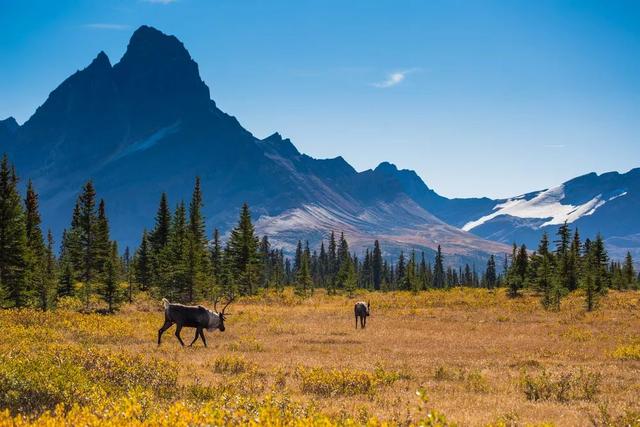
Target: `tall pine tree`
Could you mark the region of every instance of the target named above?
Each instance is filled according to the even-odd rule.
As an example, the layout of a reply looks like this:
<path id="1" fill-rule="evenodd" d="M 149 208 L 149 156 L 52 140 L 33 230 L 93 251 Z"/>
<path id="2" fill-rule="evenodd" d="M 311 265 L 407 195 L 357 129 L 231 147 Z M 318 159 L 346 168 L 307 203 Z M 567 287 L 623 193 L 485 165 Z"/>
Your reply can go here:
<path id="1" fill-rule="evenodd" d="M 438 246 L 434 264 L 433 279 L 433 284 L 435 288 L 444 288 L 445 284 L 445 275 L 443 263 L 443 258 L 440 244 Z"/>
<path id="2" fill-rule="evenodd" d="M 229 248 L 229 257 L 231 273 L 239 287 L 239 291 L 243 294 L 250 295 L 256 291 L 257 284 L 260 283 L 260 260 L 258 250 L 259 242 L 254 230 L 248 205 L 245 203 L 242 207 L 238 224 L 232 231 L 228 242 Z"/>
<path id="3" fill-rule="evenodd" d="M 27 303 L 27 286 L 25 273 L 27 250 L 25 215 L 17 188 L 17 177 L 5 154 L 0 163 L 0 290 L 2 299 L 11 306 L 20 307 Z"/>
<path id="4" fill-rule="evenodd" d="M 50 281 L 47 275 L 47 253 L 41 229 L 41 220 L 38 207 L 38 197 L 34 189 L 31 181 L 29 180 L 27 187 L 25 202 L 25 225 L 27 246 L 26 255 L 26 266 L 27 288 L 34 296 L 38 306 L 43 310 L 48 310 L 50 303 Z"/>

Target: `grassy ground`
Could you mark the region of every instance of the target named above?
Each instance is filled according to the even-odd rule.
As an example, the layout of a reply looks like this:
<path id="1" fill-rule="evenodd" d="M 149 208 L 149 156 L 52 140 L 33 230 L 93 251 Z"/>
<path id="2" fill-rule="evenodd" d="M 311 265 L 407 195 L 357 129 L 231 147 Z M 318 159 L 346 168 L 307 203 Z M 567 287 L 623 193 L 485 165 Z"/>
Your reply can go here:
<path id="1" fill-rule="evenodd" d="M 0 311 L 0 367 L 0 407 L 10 409 L 0 416 L 0 425 L 15 423 L 25 414 L 31 422 L 48 409 L 55 411 L 38 419 L 43 424 L 103 423 L 109 419 L 121 422 L 163 424 L 269 422 L 273 424 L 302 423 L 429 423 L 428 410 L 435 409 L 459 425 L 611 425 L 640 423 L 640 292 L 610 292 L 596 312 L 585 313 L 579 295 L 567 298 L 559 312 L 545 312 L 533 295 L 509 300 L 502 291 L 459 289 L 441 292 L 370 294 L 355 298 L 371 300 L 372 314 L 365 330 L 355 329 L 352 300 L 344 296 L 330 297 L 321 292 L 301 302 L 290 292 L 241 300 L 231 307 L 226 332 L 207 332 L 208 349 L 199 341 L 191 348 L 181 349 L 170 328 L 158 349 L 154 340 L 163 321 L 159 303 L 143 298 L 114 316 L 84 315 L 68 311 L 52 313 Z M 193 329 L 183 329 L 182 337 L 187 344 L 193 337 Z"/>

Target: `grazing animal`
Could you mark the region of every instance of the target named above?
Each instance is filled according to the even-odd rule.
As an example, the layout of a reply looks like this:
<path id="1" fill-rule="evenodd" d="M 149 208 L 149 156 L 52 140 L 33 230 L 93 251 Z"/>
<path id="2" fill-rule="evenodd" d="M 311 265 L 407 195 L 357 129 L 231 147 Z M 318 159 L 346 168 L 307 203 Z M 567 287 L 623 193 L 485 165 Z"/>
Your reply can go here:
<path id="1" fill-rule="evenodd" d="M 206 329 L 210 332 L 217 329 L 224 333 L 225 329 L 224 323 L 225 317 L 225 310 L 233 300 L 232 296 L 220 312 L 217 311 L 217 298 L 214 302 L 214 311 L 209 310 L 202 306 L 189 306 L 175 303 L 171 303 L 165 298 L 162 299 L 165 316 L 165 322 L 158 332 L 158 346 L 160 345 L 162 334 L 175 323 L 176 327 L 175 335 L 182 346 L 184 347 L 184 343 L 179 335 L 183 327 L 189 327 L 196 328 L 196 333 L 194 338 L 190 345 L 191 347 L 200 336 L 206 348 L 207 345 L 203 330 Z"/>
<path id="2" fill-rule="evenodd" d="M 360 325 L 363 330 L 366 326 L 366 319 L 370 314 L 370 303 L 361 302 L 357 302 L 354 307 L 355 319 L 355 324 L 357 330 L 358 326 L 358 320 L 360 320 Z"/>

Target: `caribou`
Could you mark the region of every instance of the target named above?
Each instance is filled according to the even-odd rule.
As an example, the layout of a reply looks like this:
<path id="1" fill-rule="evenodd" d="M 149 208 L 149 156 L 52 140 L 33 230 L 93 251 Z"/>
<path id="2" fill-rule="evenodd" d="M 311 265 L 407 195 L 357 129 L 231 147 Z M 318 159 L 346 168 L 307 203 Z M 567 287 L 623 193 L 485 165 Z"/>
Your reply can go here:
<path id="1" fill-rule="evenodd" d="M 219 313 L 217 309 L 218 297 L 214 301 L 214 310 L 212 311 L 202 306 L 189 306 L 175 303 L 171 303 L 165 298 L 162 299 L 164 309 L 165 319 L 164 323 L 158 332 L 158 347 L 161 343 L 162 334 L 174 324 L 176 324 L 175 336 L 184 348 L 184 343 L 181 338 L 180 334 L 182 327 L 191 327 L 196 329 L 195 337 L 189 346 L 192 346 L 200 336 L 206 348 L 207 345 L 203 330 L 206 329 L 211 332 L 217 329 L 223 333 L 225 329 L 224 323 L 225 319 L 225 310 L 234 299 L 232 295 Z"/>
<path id="2" fill-rule="evenodd" d="M 363 330 L 366 325 L 366 319 L 370 314 L 370 303 L 361 302 L 357 302 L 354 307 L 355 318 L 355 322 L 356 330 L 358 327 L 358 320 L 360 320 L 360 325 Z"/>

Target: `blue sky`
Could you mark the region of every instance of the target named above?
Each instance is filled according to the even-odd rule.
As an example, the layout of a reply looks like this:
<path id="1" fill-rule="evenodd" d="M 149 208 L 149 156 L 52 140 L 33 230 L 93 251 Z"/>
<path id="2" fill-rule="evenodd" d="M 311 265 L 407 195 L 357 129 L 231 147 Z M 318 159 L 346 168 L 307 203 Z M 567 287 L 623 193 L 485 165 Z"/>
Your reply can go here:
<path id="1" fill-rule="evenodd" d="M 300 0 L 290 1 L 194 0 L 27 1 L 0 0 L 0 119 L 12 115 L 23 123 L 63 79 L 86 65 L 103 49 L 115 64 L 124 52 L 130 33 L 144 23 L 181 38 L 200 67 L 201 74 L 219 107 L 235 117 L 259 138 L 277 131 L 293 140 L 300 150 L 317 158 L 341 155 L 359 170 L 370 168 L 385 160 L 416 171 L 431 188 L 446 196 L 508 196 L 547 187 L 590 171 L 628 170 L 640 166 L 640 1 L 505 1 Z"/>

